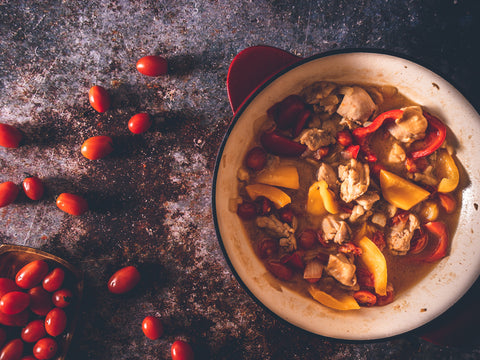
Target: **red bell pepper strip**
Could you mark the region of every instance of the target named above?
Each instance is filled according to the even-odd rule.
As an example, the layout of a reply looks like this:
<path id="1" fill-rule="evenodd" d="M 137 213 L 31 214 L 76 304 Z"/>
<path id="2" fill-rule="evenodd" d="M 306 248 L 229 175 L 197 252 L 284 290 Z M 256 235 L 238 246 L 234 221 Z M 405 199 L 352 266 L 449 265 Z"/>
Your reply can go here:
<path id="1" fill-rule="evenodd" d="M 447 228 L 445 224 L 439 220 L 435 222 L 429 222 L 424 224 L 424 228 L 428 231 L 428 243 L 424 250 L 417 255 L 412 255 L 411 259 L 415 261 L 426 262 L 434 262 L 441 259 L 447 255 L 448 248 L 449 244 L 449 240 Z"/>
<path id="2" fill-rule="evenodd" d="M 427 156 L 431 154 L 439 148 L 443 143 L 446 137 L 446 126 L 437 118 L 429 113 L 424 111 L 423 113 L 428 122 L 428 126 L 427 131 L 430 127 L 430 129 L 424 139 L 418 142 L 421 145 L 419 150 L 414 151 L 409 154 L 409 157 L 415 160 L 416 159 Z"/>
<path id="3" fill-rule="evenodd" d="M 391 110 L 383 113 L 377 116 L 369 126 L 357 128 L 353 130 L 353 134 L 357 140 L 364 138 L 372 134 L 376 131 L 383 125 L 385 121 L 390 120 L 395 120 L 401 117 L 404 111 L 400 109 L 394 109 L 396 110 Z"/>
<path id="4" fill-rule="evenodd" d="M 369 126 L 357 128 L 353 130 L 353 134 L 365 155 L 366 160 L 369 162 L 377 162 L 377 157 L 373 151 L 370 147 L 368 143 L 369 137 L 383 125 L 386 121 L 395 120 L 401 117 L 404 111 L 400 109 L 395 109 L 383 113 L 377 116 Z"/>

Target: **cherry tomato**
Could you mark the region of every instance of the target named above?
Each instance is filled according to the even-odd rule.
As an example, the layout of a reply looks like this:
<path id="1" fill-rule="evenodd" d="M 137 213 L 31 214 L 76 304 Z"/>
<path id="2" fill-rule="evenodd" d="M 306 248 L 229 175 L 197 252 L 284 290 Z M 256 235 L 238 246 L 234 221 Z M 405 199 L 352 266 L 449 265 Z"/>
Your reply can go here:
<path id="1" fill-rule="evenodd" d="M 28 322 L 29 314 L 29 310 L 25 310 L 15 315 L 7 315 L 0 311 L 0 324 L 7 326 L 17 327 L 21 327 L 25 326 Z"/>
<path id="2" fill-rule="evenodd" d="M 21 289 L 16 285 L 16 284 L 14 280 L 7 278 L 0 278 L 0 298 L 7 293 L 13 291 L 17 291 Z"/>
<path id="3" fill-rule="evenodd" d="M 88 139 L 83 143 L 81 148 L 81 152 L 83 156 L 90 160 L 97 160 L 105 157 L 110 154 L 113 150 L 113 141 L 111 137 L 107 136 L 95 136 Z"/>
<path id="4" fill-rule="evenodd" d="M 145 113 L 139 113 L 131 117 L 128 123 L 128 128 L 132 133 L 136 134 L 140 134 L 146 132 L 150 127 L 152 123 L 149 114 Z"/>
<path id="5" fill-rule="evenodd" d="M 18 129 L 11 125 L 0 123 L 0 146 L 1 146 L 9 148 L 18 148 L 20 142 L 22 138 L 22 134 Z"/>
<path id="6" fill-rule="evenodd" d="M 141 58 L 137 62 L 136 67 L 139 72 L 144 75 L 154 77 L 166 74 L 168 70 L 168 65 L 166 59 L 160 56 L 146 56 Z"/>
<path id="7" fill-rule="evenodd" d="M 96 111 L 101 113 L 105 112 L 109 109 L 110 105 L 110 97 L 107 91 L 104 87 L 95 85 L 97 86 L 95 86 L 91 87 L 89 91 L 89 100 L 91 105 Z"/>
<path id="8" fill-rule="evenodd" d="M 0 183 L 0 207 L 3 207 L 8 205 L 14 202 L 19 193 L 19 189 L 17 185 L 10 181 Z"/>
<path id="9" fill-rule="evenodd" d="M 64 288 L 59 290 L 55 292 L 54 293 L 52 297 L 52 301 L 55 306 L 60 308 L 64 308 L 71 304 L 71 303 L 73 299 L 73 293 L 68 289 Z"/>
<path id="10" fill-rule="evenodd" d="M 18 338 L 16 338 L 7 343 L 3 348 L 0 353 L 0 360 L 20 360 L 22 356 L 24 346 L 22 340 Z"/>
<path id="11" fill-rule="evenodd" d="M 133 266 L 127 266 L 115 272 L 109 280 L 108 285 L 108 289 L 111 293 L 118 294 L 122 294 L 127 292 L 133 289 L 139 282 L 141 277 L 139 271 Z"/>
<path id="12" fill-rule="evenodd" d="M 66 327 L 67 323 L 67 317 L 65 311 L 59 308 L 54 308 L 46 315 L 45 320 L 45 328 L 48 334 L 54 337 L 62 334 Z"/>
<path id="13" fill-rule="evenodd" d="M 45 323 L 42 319 L 39 319 L 32 321 L 25 326 L 22 330 L 21 332 L 21 336 L 22 340 L 28 343 L 33 343 L 43 338 L 47 335 L 45 328 Z"/>
<path id="14" fill-rule="evenodd" d="M 42 285 L 45 290 L 49 292 L 53 292 L 57 290 L 62 286 L 65 276 L 65 271 L 61 268 L 56 267 L 58 268 L 53 269 L 43 280 Z"/>
<path id="15" fill-rule="evenodd" d="M 38 177 L 34 176 L 30 176 L 26 178 L 25 178 L 22 184 L 26 196 L 32 200 L 39 200 L 43 197 L 44 191 L 44 187 L 43 183 Z"/>
<path id="16" fill-rule="evenodd" d="M 44 290 L 42 286 L 37 286 L 29 290 L 30 298 L 30 310 L 35 314 L 40 316 L 44 316 L 53 308 L 53 304 L 51 298 L 51 294 Z"/>
<path id="17" fill-rule="evenodd" d="M 5 342 L 7 337 L 7 333 L 6 332 L 3 328 L 0 328 L 0 349 Z"/>
<path id="18" fill-rule="evenodd" d="M 59 209 L 67 213 L 72 215 L 77 216 L 81 215 L 87 211 L 89 207 L 87 201 L 82 197 L 78 195 L 67 193 L 62 193 L 57 197 L 56 204 Z"/>
<path id="19" fill-rule="evenodd" d="M 33 353 L 36 359 L 42 360 L 46 360 L 51 359 L 54 357 L 57 352 L 58 347 L 57 342 L 53 339 L 48 337 L 44 337 L 46 338 L 41 339 L 34 345 L 33 349 Z"/>
<path id="20" fill-rule="evenodd" d="M 18 286 L 23 289 L 30 289 L 39 284 L 48 273 L 48 265 L 45 261 L 41 260 L 36 260 L 27 264 L 18 271 L 15 278 L 15 281 Z"/>
<path id="21" fill-rule="evenodd" d="M 176 340 L 172 345 L 171 350 L 171 354 L 172 360 L 193 360 L 194 358 L 194 354 L 190 344 L 182 340 Z"/>
<path id="22" fill-rule="evenodd" d="M 159 338 L 163 335 L 163 325 L 160 319 L 156 317 L 152 316 L 146 316 L 142 323 L 142 329 L 146 337 L 152 340 L 155 340 Z"/>
<path id="23" fill-rule="evenodd" d="M 360 306 L 364 306 L 369 307 L 375 305 L 377 301 L 377 299 L 376 295 L 375 295 L 369 291 L 365 290 L 358 290 L 360 291 L 356 291 L 353 295 L 355 299 L 356 299 Z"/>
<path id="24" fill-rule="evenodd" d="M 10 315 L 14 315 L 19 313 L 25 310 L 29 306 L 30 300 L 30 294 L 18 291 L 14 291 L 6 294 L 0 299 L 0 310 L 5 314 Z"/>

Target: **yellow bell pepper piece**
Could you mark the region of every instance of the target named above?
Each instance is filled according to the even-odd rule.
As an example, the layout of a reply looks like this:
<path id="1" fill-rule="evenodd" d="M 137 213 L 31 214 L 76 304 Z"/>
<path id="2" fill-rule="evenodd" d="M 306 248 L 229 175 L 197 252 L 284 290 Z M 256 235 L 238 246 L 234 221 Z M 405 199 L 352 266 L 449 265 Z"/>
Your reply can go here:
<path id="1" fill-rule="evenodd" d="M 438 153 L 437 161 L 436 166 L 437 170 L 437 174 L 441 180 L 438 186 L 438 192 L 446 193 L 454 191 L 458 185 L 459 181 L 459 172 L 457 167 L 453 158 L 445 149 L 441 149 Z"/>
<path id="2" fill-rule="evenodd" d="M 427 198 L 430 194 L 428 191 L 417 185 L 395 174 L 385 170 L 380 170 L 380 184 L 383 196 L 389 203 L 404 210 L 408 210 L 414 206 Z"/>
<path id="3" fill-rule="evenodd" d="M 309 286 L 308 290 L 311 296 L 317 301 L 323 305 L 337 310 L 353 310 L 360 309 L 359 305 L 353 296 L 347 294 L 343 294 L 338 297 L 334 297 L 324 292 L 313 286 Z"/>
<path id="4" fill-rule="evenodd" d="M 256 182 L 269 185 L 276 186 L 293 189 L 299 189 L 299 177 L 297 169 L 295 166 L 287 166 L 285 165 L 274 168 L 265 170 L 258 174 L 258 175 L 255 179 Z"/>
<path id="5" fill-rule="evenodd" d="M 362 253 L 360 256 L 360 260 L 366 267 L 369 272 L 373 275 L 374 279 L 374 284 L 375 292 L 379 295 L 384 296 L 388 293 L 386 292 L 387 286 L 387 266 L 385 258 L 383 254 L 375 244 L 366 236 L 364 236 L 357 242 L 357 246 L 358 246 L 362 249 Z"/>
<path id="6" fill-rule="evenodd" d="M 307 204 L 307 212 L 313 215 L 322 215 L 327 212 L 333 214 L 337 214 L 339 211 L 338 203 L 336 202 L 334 193 L 328 189 L 328 184 L 323 180 L 316 182 L 310 186 L 308 195 Z"/>
<path id="7" fill-rule="evenodd" d="M 263 196 L 272 201 L 276 208 L 278 209 L 283 207 L 292 202 L 290 196 L 283 191 L 273 186 L 262 184 L 252 184 L 245 187 L 245 188 L 250 198 L 254 200 L 260 196 Z"/>

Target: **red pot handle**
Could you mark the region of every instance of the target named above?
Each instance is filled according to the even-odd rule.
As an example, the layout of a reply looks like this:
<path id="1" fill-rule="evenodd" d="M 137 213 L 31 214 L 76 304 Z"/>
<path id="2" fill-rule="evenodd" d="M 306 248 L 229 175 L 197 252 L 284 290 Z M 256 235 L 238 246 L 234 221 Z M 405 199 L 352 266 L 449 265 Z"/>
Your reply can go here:
<path id="1" fill-rule="evenodd" d="M 227 87 L 228 95 L 231 107 L 234 114 L 246 99 L 261 85 L 274 75 L 280 71 L 302 59 L 302 58 L 281 49 L 269 46 L 253 46 L 243 50 L 235 56 L 230 65 L 227 77 Z"/>

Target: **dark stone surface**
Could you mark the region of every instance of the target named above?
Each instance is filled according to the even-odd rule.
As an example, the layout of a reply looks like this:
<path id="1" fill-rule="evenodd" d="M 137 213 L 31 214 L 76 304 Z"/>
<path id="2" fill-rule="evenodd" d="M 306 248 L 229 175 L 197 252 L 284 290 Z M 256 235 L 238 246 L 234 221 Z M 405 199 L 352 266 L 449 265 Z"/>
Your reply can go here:
<path id="1" fill-rule="evenodd" d="M 249 46 L 261 44 L 272 45 L 303 56 L 334 49 L 366 47 L 394 51 L 413 58 L 437 70 L 453 81 L 478 109 L 480 105 L 478 50 L 480 27 L 480 11 L 478 1 L 437 1 L 433 0 L 289 1 L 78 1 L 0 1 L 0 122 L 16 125 L 25 132 L 24 145 L 17 150 L 0 149 L 0 182 L 11 180 L 20 184 L 26 172 L 40 176 L 48 186 L 47 196 L 37 203 L 20 196 L 13 205 L 0 209 L 0 242 L 34 246 L 65 258 L 85 272 L 85 294 L 81 318 L 68 359 L 169 359 L 170 344 L 179 337 L 192 343 L 198 358 L 213 359 L 408 359 L 480 359 L 480 346 L 457 348 L 436 346 L 412 334 L 370 343 L 335 342 L 288 326 L 257 305 L 236 282 L 218 245 L 210 211 L 211 181 L 216 153 L 231 116 L 225 85 L 228 67 L 235 54 Z M 108 278 L 118 268 L 128 264 L 138 265 L 144 277 L 136 293 L 114 297 L 105 289 Z M 93 163 L 80 156 L 80 145 L 87 137 L 104 134 L 113 136 L 117 148 L 112 156 Z M 67 216 L 56 208 L 53 197 L 62 192 L 77 192 L 89 200 L 92 210 L 82 217 Z M 171 64 L 168 76 L 147 79 L 135 70 L 136 60 L 148 54 L 163 54 Z M 94 83 L 111 89 L 113 108 L 105 114 L 98 114 L 88 105 L 87 91 Z M 134 137 L 125 126 L 131 115 L 144 110 L 154 115 L 155 124 L 148 133 Z M 161 340 L 150 341 L 142 334 L 140 325 L 144 316 L 152 314 L 162 317 L 166 332 Z"/>

